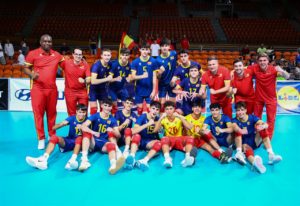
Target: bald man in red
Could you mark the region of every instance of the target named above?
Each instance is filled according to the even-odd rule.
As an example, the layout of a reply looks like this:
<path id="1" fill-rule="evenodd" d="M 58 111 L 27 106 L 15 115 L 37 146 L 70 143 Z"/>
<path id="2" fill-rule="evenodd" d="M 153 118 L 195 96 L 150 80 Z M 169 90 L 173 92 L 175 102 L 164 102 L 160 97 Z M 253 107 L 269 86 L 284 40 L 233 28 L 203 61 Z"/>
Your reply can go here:
<path id="1" fill-rule="evenodd" d="M 40 41 L 40 48 L 30 51 L 26 57 L 25 62 L 25 66 L 23 71 L 31 78 L 31 99 L 32 107 L 34 115 L 35 126 L 37 133 L 39 142 L 38 143 L 38 149 L 45 149 L 45 137 L 43 117 L 46 112 L 47 118 L 48 133 L 50 137 L 51 136 L 55 135 L 55 131 L 51 129 L 55 124 L 56 117 L 57 113 L 56 108 L 58 93 L 56 83 L 56 75 L 58 67 L 58 64 L 64 60 L 63 56 L 57 52 L 51 49 L 52 47 L 52 37 L 47 34 L 41 36 Z"/>

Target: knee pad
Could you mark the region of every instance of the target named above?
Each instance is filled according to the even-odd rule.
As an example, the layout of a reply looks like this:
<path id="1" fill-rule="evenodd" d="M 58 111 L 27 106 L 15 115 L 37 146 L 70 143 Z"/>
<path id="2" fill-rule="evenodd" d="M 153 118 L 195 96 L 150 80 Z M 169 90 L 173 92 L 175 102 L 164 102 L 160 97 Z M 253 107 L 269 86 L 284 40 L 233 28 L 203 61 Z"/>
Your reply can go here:
<path id="1" fill-rule="evenodd" d="M 78 136 L 75 141 L 75 144 L 81 145 L 82 143 L 82 136 Z"/>
<path id="2" fill-rule="evenodd" d="M 90 114 L 92 115 L 97 113 L 97 107 L 90 107 Z"/>
<path id="3" fill-rule="evenodd" d="M 82 134 L 83 138 L 86 138 L 91 139 L 92 138 L 92 134 L 91 134 L 87 132 L 83 132 L 83 136 Z"/>
<path id="4" fill-rule="evenodd" d="M 115 138 L 115 134 L 111 131 L 106 133 L 108 134 L 108 138 Z"/>
<path id="5" fill-rule="evenodd" d="M 235 132 L 235 137 L 238 138 L 236 137 L 241 138 L 242 136 L 242 134 L 238 132 Z"/>
<path id="6" fill-rule="evenodd" d="M 109 142 L 107 143 L 106 144 L 107 153 L 111 153 L 109 152 L 114 151 L 116 150 L 116 147 L 114 143 Z"/>
<path id="7" fill-rule="evenodd" d="M 269 133 L 268 133 L 267 129 L 262 129 L 264 130 L 259 131 L 259 134 L 262 139 L 264 139 L 268 137 L 269 137 Z"/>
<path id="8" fill-rule="evenodd" d="M 153 145 L 152 148 L 154 151 L 159 152 L 161 149 L 161 142 L 160 141 L 156 141 Z"/>
<path id="9" fill-rule="evenodd" d="M 195 158 L 196 158 L 198 151 L 196 147 L 193 147 L 191 151 L 190 152 L 190 156 L 194 157 Z"/>
<path id="10" fill-rule="evenodd" d="M 131 128 L 126 128 L 124 131 L 124 137 L 126 137 L 130 136 L 131 137 L 132 136 L 132 132 Z"/>
<path id="11" fill-rule="evenodd" d="M 132 138 L 131 142 L 137 144 L 135 145 L 139 145 L 139 144 L 141 140 L 141 136 L 138 134 L 136 134 L 132 136 Z"/>
<path id="12" fill-rule="evenodd" d="M 186 140 L 186 145 L 190 144 L 193 145 L 194 145 L 194 139 L 191 137 L 187 137 Z"/>
<path id="13" fill-rule="evenodd" d="M 169 146 L 170 145 L 170 141 L 168 137 L 165 137 L 161 139 L 161 145 L 163 146 L 164 145 L 168 145 Z"/>
<path id="14" fill-rule="evenodd" d="M 143 109 L 142 107 L 137 107 L 137 109 L 138 115 L 142 115 Z"/>
<path id="15" fill-rule="evenodd" d="M 203 138 L 208 142 L 213 139 L 214 139 L 211 132 L 207 133 L 209 134 L 205 134 L 204 133 Z"/>
<path id="16" fill-rule="evenodd" d="M 254 152 L 252 148 L 248 147 L 247 148 L 245 152 L 246 157 L 248 158 L 250 156 L 254 156 Z"/>
<path id="17" fill-rule="evenodd" d="M 221 154 L 221 152 L 217 150 L 214 150 L 212 154 L 213 157 L 217 159 L 219 159 Z"/>
<path id="18" fill-rule="evenodd" d="M 54 135 L 50 137 L 50 142 L 56 145 L 57 143 L 58 145 L 59 140 L 58 136 Z"/>

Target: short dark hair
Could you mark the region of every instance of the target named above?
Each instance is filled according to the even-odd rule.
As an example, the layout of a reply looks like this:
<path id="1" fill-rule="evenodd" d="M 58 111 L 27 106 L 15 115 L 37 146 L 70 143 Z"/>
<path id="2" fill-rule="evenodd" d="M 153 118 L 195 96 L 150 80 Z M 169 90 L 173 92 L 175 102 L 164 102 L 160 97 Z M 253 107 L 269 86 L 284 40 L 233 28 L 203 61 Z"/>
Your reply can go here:
<path id="1" fill-rule="evenodd" d="M 161 103 L 157 101 L 153 101 L 150 103 L 150 107 L 154 106 L 155 107 L 159 109 L 161 108 Z"/>
<path id="2" fill-rule="evenodd" d="M 212 103 L 209 108 L 210 108 L 210 110 L 218 108 L 219 109 L 221 109 L 221 105 L 218 103 Z"/>
<path id="3" fill-rule="evenodd" d="M 112 106 L 113 102 L 112 100 L 107 98 L 106 100 L 105 98 L 102 102 L 102 104 L 107 104 L 111 106 Z"/>
<path id="4" fill-rule="evenodd" d="M 87 106 L 83 104 L 77 104 L 76 107 L 76 111 L 82 110 L 83 111 L 87 111 Z"/>
<path id="5" fill-rule="evenodd" d="M 164 104 L 164 108 L 171 106 L 171 107 L 175 108 L 176 104 L 174 102 L 170 101 L 166 101 Z"/>
<path id="6" fill-rule="evenodd" d="M 207 62 L 214 60 L 217 60 L 218 62 L 218 60 L 217 56 L 213 55 L 211 56 L 209 56 L 207 60 Z"/>
<path id="7" fill-rule="evenodd" d="M 201 107 L 201 100 L 197 99 L 197 100 L 192 101 L 192 108 L 195 107 Z"/>
<path id="8" fill-rule="evenodd" d="M 103 54 L 105 52 L 110 52 L 111 54 L 111 50 L 108 48 L 104 48 L 102 49 L 101 50 L 101 54 Z"/>
<path id="9" fill-rule="evenodd" d="M 150 45 L 146 42 L 143 42 L 140 47 L 142 49 L 143 48 L 150 49 Z"/>
<path id="10" fill-rule="evenodd" d="M 170 45 L 171 41 L 167 38 L 163 38 L 161 41 L 160 46 L 166 45 Z"/>
<path id="11" fill-rule="evenodd" d="M 233 62 L 233 65 L 239 62 L 243 62 L 242 63 L 244 62 L 242 60 L 238 58 L 239 59 L 235 59 Z"/>
<path id="12" fill-rule="evenodd" d="M 125 101 L 129 101 L 134 103 L 134 99 L 132 97 L 128 97 L 128 99 L 127 97 Z"/>
<path id="13" fill-rule="evenodd" d="M 197 69 L 199 72 L 200 68 L 196 65 L 192 65 L 189 67 L 189 71 L 192 69 Z"/>
<path id="14" fill-rule="evenodd" d="M 180 49 L 179 55 L 182 54 L 188 54 L 189 56 L 189 51 L 186 49 L 182 49 L 181 51 Z"/>
<path id="15" fill-rule="evenodd" d="M 123 48 L 120 50 L 120 54 L 130 54 L 130 50 L 127 48 Z"/>
<path id="16" fill-rule="evenodd" d="M 240 101 L 235 104 L 235 109 L 238 109 L 243 108 L 247 109 L 246 103 L 244 101 Z"/>

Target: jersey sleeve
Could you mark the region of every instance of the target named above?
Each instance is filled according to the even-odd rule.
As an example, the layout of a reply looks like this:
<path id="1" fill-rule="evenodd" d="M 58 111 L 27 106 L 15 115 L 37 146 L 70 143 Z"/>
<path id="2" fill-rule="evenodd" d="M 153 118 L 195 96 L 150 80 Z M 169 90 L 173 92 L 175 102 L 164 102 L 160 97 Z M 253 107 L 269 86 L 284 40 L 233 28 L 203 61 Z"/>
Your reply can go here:
<path id="1" fill-rule="evenodd" d="M 201 85 L 207 85 L 207 75 L 208 77 L 207 72 L 205 72 L 202 77 L 201 80 Z"/>
<path id="2" fill-rule="evenodd" d="M 139 116 L 135 124 L 140 126 L 143 125 L 144 117 L 144 115 L 140 116 Z"/>
<path id="3" fill-rule="evenodd" d="M 116 119 L 112 117 L 111 120 L 111 122 L 109 126 L 113 128 L 118 126 L 117 120 Z"/>
<path id="4" fill-rule="evenodd" d="M 98 62 L 97 62 L 93 64 L 91 68 L 91 73 L 98 73 Z"/>
<path id="5" fill-rule="evenodd" d="M 68 117 L 64 120 L 68 122 L 68 125 L 72 120 L 73 122 L 74 116 L 70 116 Z"/>
<path id="6" fill-rule="evenodd" d="M 34 56 L 33 51 L 30 51 L 26 57 L 25 60 L 25 64 L 29 66 L 32 66 L 34 63 Z"/>

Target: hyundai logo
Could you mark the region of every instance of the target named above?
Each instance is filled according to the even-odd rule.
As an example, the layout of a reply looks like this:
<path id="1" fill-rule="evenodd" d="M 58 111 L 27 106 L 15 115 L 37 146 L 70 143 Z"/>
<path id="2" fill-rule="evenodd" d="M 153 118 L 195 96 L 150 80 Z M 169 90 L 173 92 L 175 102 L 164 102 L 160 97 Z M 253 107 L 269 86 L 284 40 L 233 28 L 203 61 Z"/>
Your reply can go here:
<path id="1" fill-rule="evenodd" d="M 31 100 L 30 91 L 29 89 L 19 89 L 21 90 L 17 90 L 15 93 L 15 97 L 20 100 L 23 101 L 29 101 Z"/>

